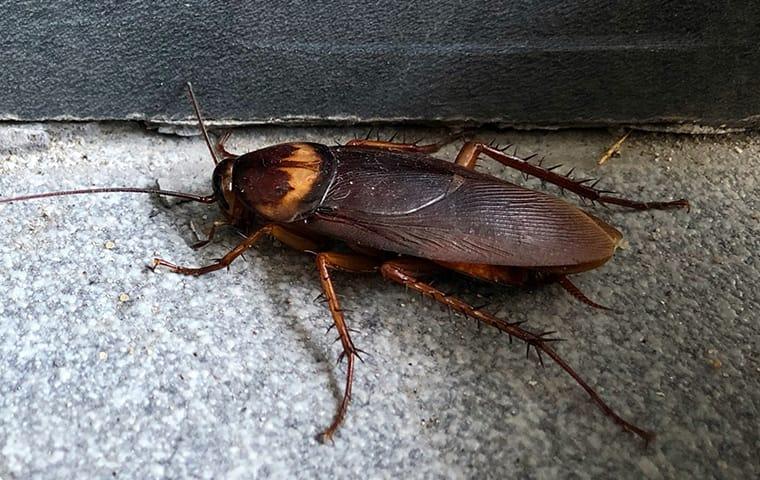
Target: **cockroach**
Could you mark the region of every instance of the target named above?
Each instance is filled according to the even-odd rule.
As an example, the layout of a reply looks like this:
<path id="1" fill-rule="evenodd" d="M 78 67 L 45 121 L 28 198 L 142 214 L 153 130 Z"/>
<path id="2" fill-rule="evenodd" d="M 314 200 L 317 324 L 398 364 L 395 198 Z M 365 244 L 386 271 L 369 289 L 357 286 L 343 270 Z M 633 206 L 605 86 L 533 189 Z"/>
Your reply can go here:
<path id="1" fill-rule="evenodd" d="M 180 266 L 160 258 L 153 259 L 150 268 L 163 267 L 180 274 L 200 276 L 223 268 L 268 235 L 295 249 L 314 255 L 323 293 L 342 346 L 339 360 L 346 360 L 345 387 L 331 424 L 320 434 L 323 440 L 331 439 L 344 420 L 351 397 L 355 363 L 361 352 L 354 344 L 331 279 L 331 270 L 355 273 L 375 273 L 430 298 L 449 309 L 482 322 L 526 343 L 528 352 L 534 350 L 543 365 L 542 355 L 548 356 L 579 384 L 603 413 L 627 431 L 649 442 L 655 435 L 620 417 L 600 396 L 552 347 L 552 332 L 534 332 L 475 307 L 434 287 L 426 279 L 444 269 L 485 281 L 516 286 L 556 282 L 581 301 L 598 308 L 606 308 L 588 299 L 567 276 L 594 269 L 609 261 L 623 237 L 618 230 L 601 219 L 557 197 L 517 185 L 476 170 L 476 162 L 483 156 L 602 205 L 615 205 L 639 210 L 688 208 L 688 201 L 642 202 L 611 195 L 587 181 L 577 181 L 483 142 L 466 141 L 453 163 L 431 156 L 452 139 L 430 144 L 357 139 L 338 146 L 301 142 L 279 144 L 238 155 L 224 149 L 225 135 L 212 145 L 190 82 L 188 92 L 202 135 L 216 165 L 212 177 L 213 194 L 202 195 L 146 188 L 99 188 L 36 194 L 0 199 L 2 203 L 64 195 L 116 192 L 140 192 L 175 197 L 207 204 L 217 203 L 223 215 L 200 246 L 212 240 L 219 225 L 230 225 L 242 232 L 246 238 L 216 262 L 199 268 Z M 348 253 L 331 250 L 324 246 L 336 241 L 346 245 Z"/>

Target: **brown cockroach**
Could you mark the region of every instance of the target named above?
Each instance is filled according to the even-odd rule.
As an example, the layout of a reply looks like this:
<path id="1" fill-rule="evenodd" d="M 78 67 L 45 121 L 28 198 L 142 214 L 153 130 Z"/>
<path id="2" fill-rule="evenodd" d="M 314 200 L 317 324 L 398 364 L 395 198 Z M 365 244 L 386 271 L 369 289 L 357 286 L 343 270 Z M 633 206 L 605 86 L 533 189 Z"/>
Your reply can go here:
<path id="1" fill-rule="evenodd" d="M 314 254 L 322 290 L 343 348 L 339 357 L 347 362 L 344 392 L 331 424 L 321 433 L 322 440 L 331 439 L 343 421 L 350 401 L 355 362 L 360 351 L 355 347 L 331 279 L 331 269 L 357 273 L 376 273 L 430 298 L 452 310 L 492 326 L 526 343 L 528 349 L 549 356 L 584 389 L 596 405 L 619 426 L 649 442 L 655 435 L 620 417 L 600 396 L 551 346 L 551 332 L 537 333 L 494 316 L 432 286 L 423 279 L 441 270 L 451 270 L 474 278 L 507 285 L 522 285 L 557 282 L 580 301 L 595 307 L 604 308 L 589 299 L 568 279 L 568 275 L 597 268 L 610 259 L 623 237 L 618 230 L 590 213 L 548 194 L 528 189 L 476 170 L 476 161 L 483 155 L 506 166 L 565 189 L 591 201 L 642 210 L 688 208 L 688 201 L 643 202 L 612 196 L 585 181 L 576 181 L 487 144 L 467 141 L 453 163 L 432 157 L 446 142 L 424 145 L 358 138 L 338 147 L 305 142 L 280 144 L 238 155 L 224 149 L 225 136 L 212 146 L 191 86 L 187 85 L 200 129 L 216 166 L 212 177 L 213 193 L 207 196 L 143 188 L 100 188 L 36 194 L 0 199 L 1 203 L 72 194 L 116 192 L 154 193 L 219 206 L 225 219 L 214 224 L 205 243 L 212 239 L 218 225 L 232 225 L 245 234 L 245 239 L 215 263 L 199 268 L 179 266 L 157 257 L 150 267 L 165 267 L 176 273 L 198 276 L 224 268 L 267 235 L 293 248 Z M 324 245 L 336 240 L 348 246 L 352 254 L 325 250 Z"/>

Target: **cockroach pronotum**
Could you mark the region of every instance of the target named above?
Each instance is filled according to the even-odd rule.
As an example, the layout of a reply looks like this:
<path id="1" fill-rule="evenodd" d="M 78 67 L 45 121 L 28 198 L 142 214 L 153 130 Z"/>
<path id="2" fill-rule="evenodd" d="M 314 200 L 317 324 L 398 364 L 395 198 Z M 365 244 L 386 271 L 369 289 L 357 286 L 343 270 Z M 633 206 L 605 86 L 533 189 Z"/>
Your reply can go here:
<path id="1" fill-rule="evenodd" d="M 164 267 L 179 274 L 200 276 L 223 268 L 266 236 L 273 236 L 288 246 L 315 255 L 319 281 L 342 346 L 340 358 L 346 361 L 345 389 L 331 424 L 321 433 L 321 440 L 331 439 L 344 420 L 350 400 L 355 363 L 361 351 L 355 347 L 330 276 L 331 269 L 357 273 L 380 273 L 383 277 L 429 297 L 449 309 L 492 326 L 526 344 L 528 349 L 550 357 L 584 389 L 601 411 L 621 427 L 649 442 L 655 435 L 620 417 L 600 396 L 551 346 L 551 332 L 538 333 L 494 316 L 434 287 L 424 279 L 444 269 L 485 281 L 517 286 L 556 282 L 580 301 L 598 308 L 606 308 L 588 299 L 567 276 L 596 268 L 610 259 L 623 237 L 618 230 L 590 213 L 548 194 L 528 189 L 476 170 L 476 163 L 481 155 L 595 202 L 640 210 L 688 208 L 688 201 L 642 202 L 618 197 L 595 188 L 595 182 L 577 181 L 487 144 L 467 140 L 453 163 L 430 156 L 450 140 L 426 145 L 358 138 L 338 147 L 304 142 L 278 144 L 236 156 L 224 149 L 225 136 L 212 146 L 191 85 L 187 83 L 190 98 L 202 134 L 216 166 L 212 175 L 213 194 L 201 195 L 147 188 L 110 187 L 35 194 L 0 199 L 2 203 L 73 194 L 128 192 L 160 194 L 208 204 L 218 203 L 224 218 L 215 223 L 203 245 L 213 238 L 218 225 L 231 225 L 243 233 L 246 238 L 215 263 L 198 268 L 182 267 L 156 257 L 150 268 Z M 346 245 L 351 253 L 332 251 L 325 246 L 336 241 Z"/>

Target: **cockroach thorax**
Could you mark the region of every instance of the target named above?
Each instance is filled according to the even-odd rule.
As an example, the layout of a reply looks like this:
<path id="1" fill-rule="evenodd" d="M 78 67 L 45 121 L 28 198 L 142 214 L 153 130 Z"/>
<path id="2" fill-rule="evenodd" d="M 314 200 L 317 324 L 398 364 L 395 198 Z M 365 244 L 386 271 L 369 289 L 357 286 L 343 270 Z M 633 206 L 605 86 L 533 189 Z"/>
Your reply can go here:
<path id="1" fill-rule="evenodd" d="M 248 208 L 270 220 L 278 222 L 293 222 L 310 214 L 319 206 L 330 183 L 334 170 L 334 157 L 327 146 L 311 143 L 288 143 L 273 146 L 248 153 L 236 159 L 232 176 L 232 192 Z"/>

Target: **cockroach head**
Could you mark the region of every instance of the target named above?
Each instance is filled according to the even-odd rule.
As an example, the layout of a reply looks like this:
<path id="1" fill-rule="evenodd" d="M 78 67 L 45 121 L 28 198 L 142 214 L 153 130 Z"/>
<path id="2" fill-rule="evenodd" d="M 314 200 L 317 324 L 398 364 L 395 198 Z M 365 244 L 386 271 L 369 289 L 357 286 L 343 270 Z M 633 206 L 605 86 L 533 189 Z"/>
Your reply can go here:
<path id="1" fill-rule="evenodd" d="M 227 219 L 231 223 L 236 224 L 240 222 L 243 211 L 232 190 L 233 169 L 235 164 L 236 158 L 228 158 L 218 163 L 213 171 L 212 181 L 214 192 L 214 196 L 220 208 Z"/>
<path id="2" fill-rule="evenodd" d="M 314 212 L 322 201 L 334 174 L 334 157 L 327 146 L 310 143 L 288 143 L 273 146 L 248 153 L 236 159 L 230 185 L 234 198 L 266 220 L 283 223 L 295 222 Z M 221 189 L 224 194 L 226 185 L 222 174 Z M 221 163 L 217 168 L 217 171 L 225 164 Z"/>

